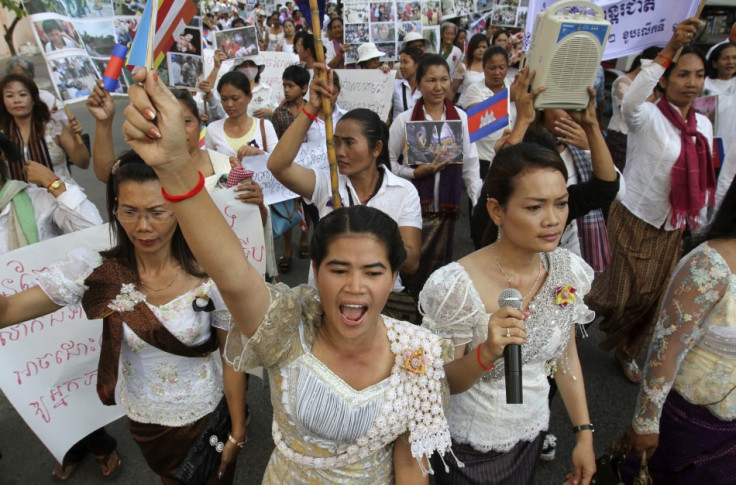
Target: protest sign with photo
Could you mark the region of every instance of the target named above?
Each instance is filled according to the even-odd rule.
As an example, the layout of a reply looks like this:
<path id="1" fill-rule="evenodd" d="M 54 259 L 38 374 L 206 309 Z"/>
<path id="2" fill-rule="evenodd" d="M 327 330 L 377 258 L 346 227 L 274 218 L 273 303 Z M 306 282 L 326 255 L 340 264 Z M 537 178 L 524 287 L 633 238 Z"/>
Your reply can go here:
<path id="1" fill-rule="evenodd" d="M 228 59 L 235 59 L 244 57 L 257 55 L 259 51 L 258 44 L 256 26 L 248 26 L 239 28 L 220 31 L 215 32 L 215 40 L 216 48 L 221 49 L 226 55 Z"/>
<path id="2" fill-rule="evenodd" d="M 405 144 L 405 157 L 409 165 L 440 163 L 462 164 L 463 160 L 462 146 L 463 142 L 463 129 L 461 121 L 410 121 L 406 123 Z"/>

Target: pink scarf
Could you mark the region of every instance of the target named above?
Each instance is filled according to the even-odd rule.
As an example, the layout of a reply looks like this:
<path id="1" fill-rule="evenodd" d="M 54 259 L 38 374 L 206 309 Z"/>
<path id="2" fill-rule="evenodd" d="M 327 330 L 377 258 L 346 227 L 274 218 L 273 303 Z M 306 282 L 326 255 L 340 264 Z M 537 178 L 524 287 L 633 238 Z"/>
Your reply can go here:
<path id="1" fill-rule="evenodd" d="M 672 216 L 671 223 L 675 228 L 682 229 L 688 224 L 694 229 L 700 224 L 699 216 L 704 205 L 713 205 L 715 189 L 715 174 L 707 139 L 704 135 L 697 130 L 697 123 L 694 109 L 690 107 L 686 120 L 672 106 L 666 99 L 662 98 L 657 104 L 658 107 L 668 121 L 681 132 L 681 147 L 680 154 L 671 171 L 671 181 L 670 202 L 672 209 Z"/>

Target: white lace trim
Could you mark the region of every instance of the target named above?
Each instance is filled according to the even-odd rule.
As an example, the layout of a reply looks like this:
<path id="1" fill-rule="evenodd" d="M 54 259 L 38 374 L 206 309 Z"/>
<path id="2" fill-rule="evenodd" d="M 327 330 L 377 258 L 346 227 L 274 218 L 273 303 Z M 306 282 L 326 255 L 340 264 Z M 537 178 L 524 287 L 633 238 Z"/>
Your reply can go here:
<path id="1" fill-rule="evenodd" d="M 412 455 L 419 463 L 424 474 L 432 472 L 432 468 L 424 468 L 423 459 L 428 458 L 436 451 L 443 455 L 450 450 L 451 443 L 450 434 L 442 405 L 441 380 L 445 377 L 439 341 L 422 329 L 384 317 L 392 350 L 395 355 L 395 363 L 388 381 L 388 385 L 379 415 L 365 435 L 359 438 L 341 453 L 326 457 L 310 457 L 295 451 L 287 445 L 275 419 L 272 428 L 274 442 L 281 453 L 288 459 L 304 466 L 321 469 L 337 467 L 354 463 L 371 455 L 397 439 L 400 435 L 408 430 Z M 425 372 L 413 374 L 404 368 L 406 351 L 414 352 L 423 349 L 425 360 Z M 294 399 L 286 396 L 285 402 Z M 288 378 L 287 372 L 283 380 Z"/>
<path id="2" fill-rule="evenodd" d="M 102 259 L 99 253 L 87 248 L 76 248 L 68 253 L 66 259 L 53 264 L 45 271 L 37 276 L 36 282 L 51 300 L 56 304 L 61 306 L 72 305 L 80 303 L 86 289 L 84 283 L 86 279 L 96 268 L 102 264 Z"/>

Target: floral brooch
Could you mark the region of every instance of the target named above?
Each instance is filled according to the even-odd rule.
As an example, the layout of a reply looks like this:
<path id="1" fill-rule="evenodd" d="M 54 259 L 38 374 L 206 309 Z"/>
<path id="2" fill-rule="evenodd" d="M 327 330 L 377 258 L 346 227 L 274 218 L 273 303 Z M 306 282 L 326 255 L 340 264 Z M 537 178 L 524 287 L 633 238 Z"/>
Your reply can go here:
<path id="1" fill-rule="evenodd" d="M 192 303 L 193 310 L 196 312 L 210 312 L 215 310 L 215 306 L 213 301 L 209 297 L 205 291 L 200 291 L 196 296 Z"/>
<path id="2" fill-rule="evenodd" d="M 570 304 L 576 302 L 576 289 L 571 285 L 564 286 L 560 286 L 555 288 L 555 304 L 564 308 L 565 308 Z"/>
<path id="3" fill-rule="evenodd" d="M 424 355 L 424 348 L 413 351 L 409 350 L 404 351 L 403 355 L 404 361 L 402 368 L 406 370 L 414 377 L 418 375 L 422 375 L 426 373 L 426 366 L 428 362 L 427 358 Z"/>
<path id="4" fill-rule="evenodd" d="M 112 301 L 107 305 L 111 310 L 119 312 L 128 312 L 133 310 L 138 303 L 145 301 L 145 295 L 136 289 L 135 284 L 128 283 L 121 286 L 120 294 Z"/>

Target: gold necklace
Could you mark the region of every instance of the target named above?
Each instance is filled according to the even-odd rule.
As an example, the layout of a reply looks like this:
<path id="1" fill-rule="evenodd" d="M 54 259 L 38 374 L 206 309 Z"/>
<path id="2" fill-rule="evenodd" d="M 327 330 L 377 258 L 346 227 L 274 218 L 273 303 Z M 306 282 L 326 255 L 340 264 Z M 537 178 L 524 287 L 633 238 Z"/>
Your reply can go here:
<path id="1" fill-rule="evenodd" d="M 175 272 L 173 277 L 171 281 L 167 286 L 160 288 L 153 288 L 147 285 L 141 280 L 139 278 L 139 284 L 150 291 L 157 292 L 159 292 L 168 289 L 174 284 L 181 269 L 180 265 Z"/>
<path id="2" fill-rule="evenodd" d="M 533 285 L 527 294 L 523 297 L 522 302 L 528 299 L 538 284 L 541 277 L 543 264 L 542 263 L 541 253 L 540 255 L 539 267 L 537 276 Z M 501 267 L 497 253 L 495 249 L 495 243 L 490 247 L 494 255 L 495 262 L 498 268 L 501 272 L 507 281 L 509 287 L 513 287 L 513 286 L 509 277 L 502 267 Z"/>

